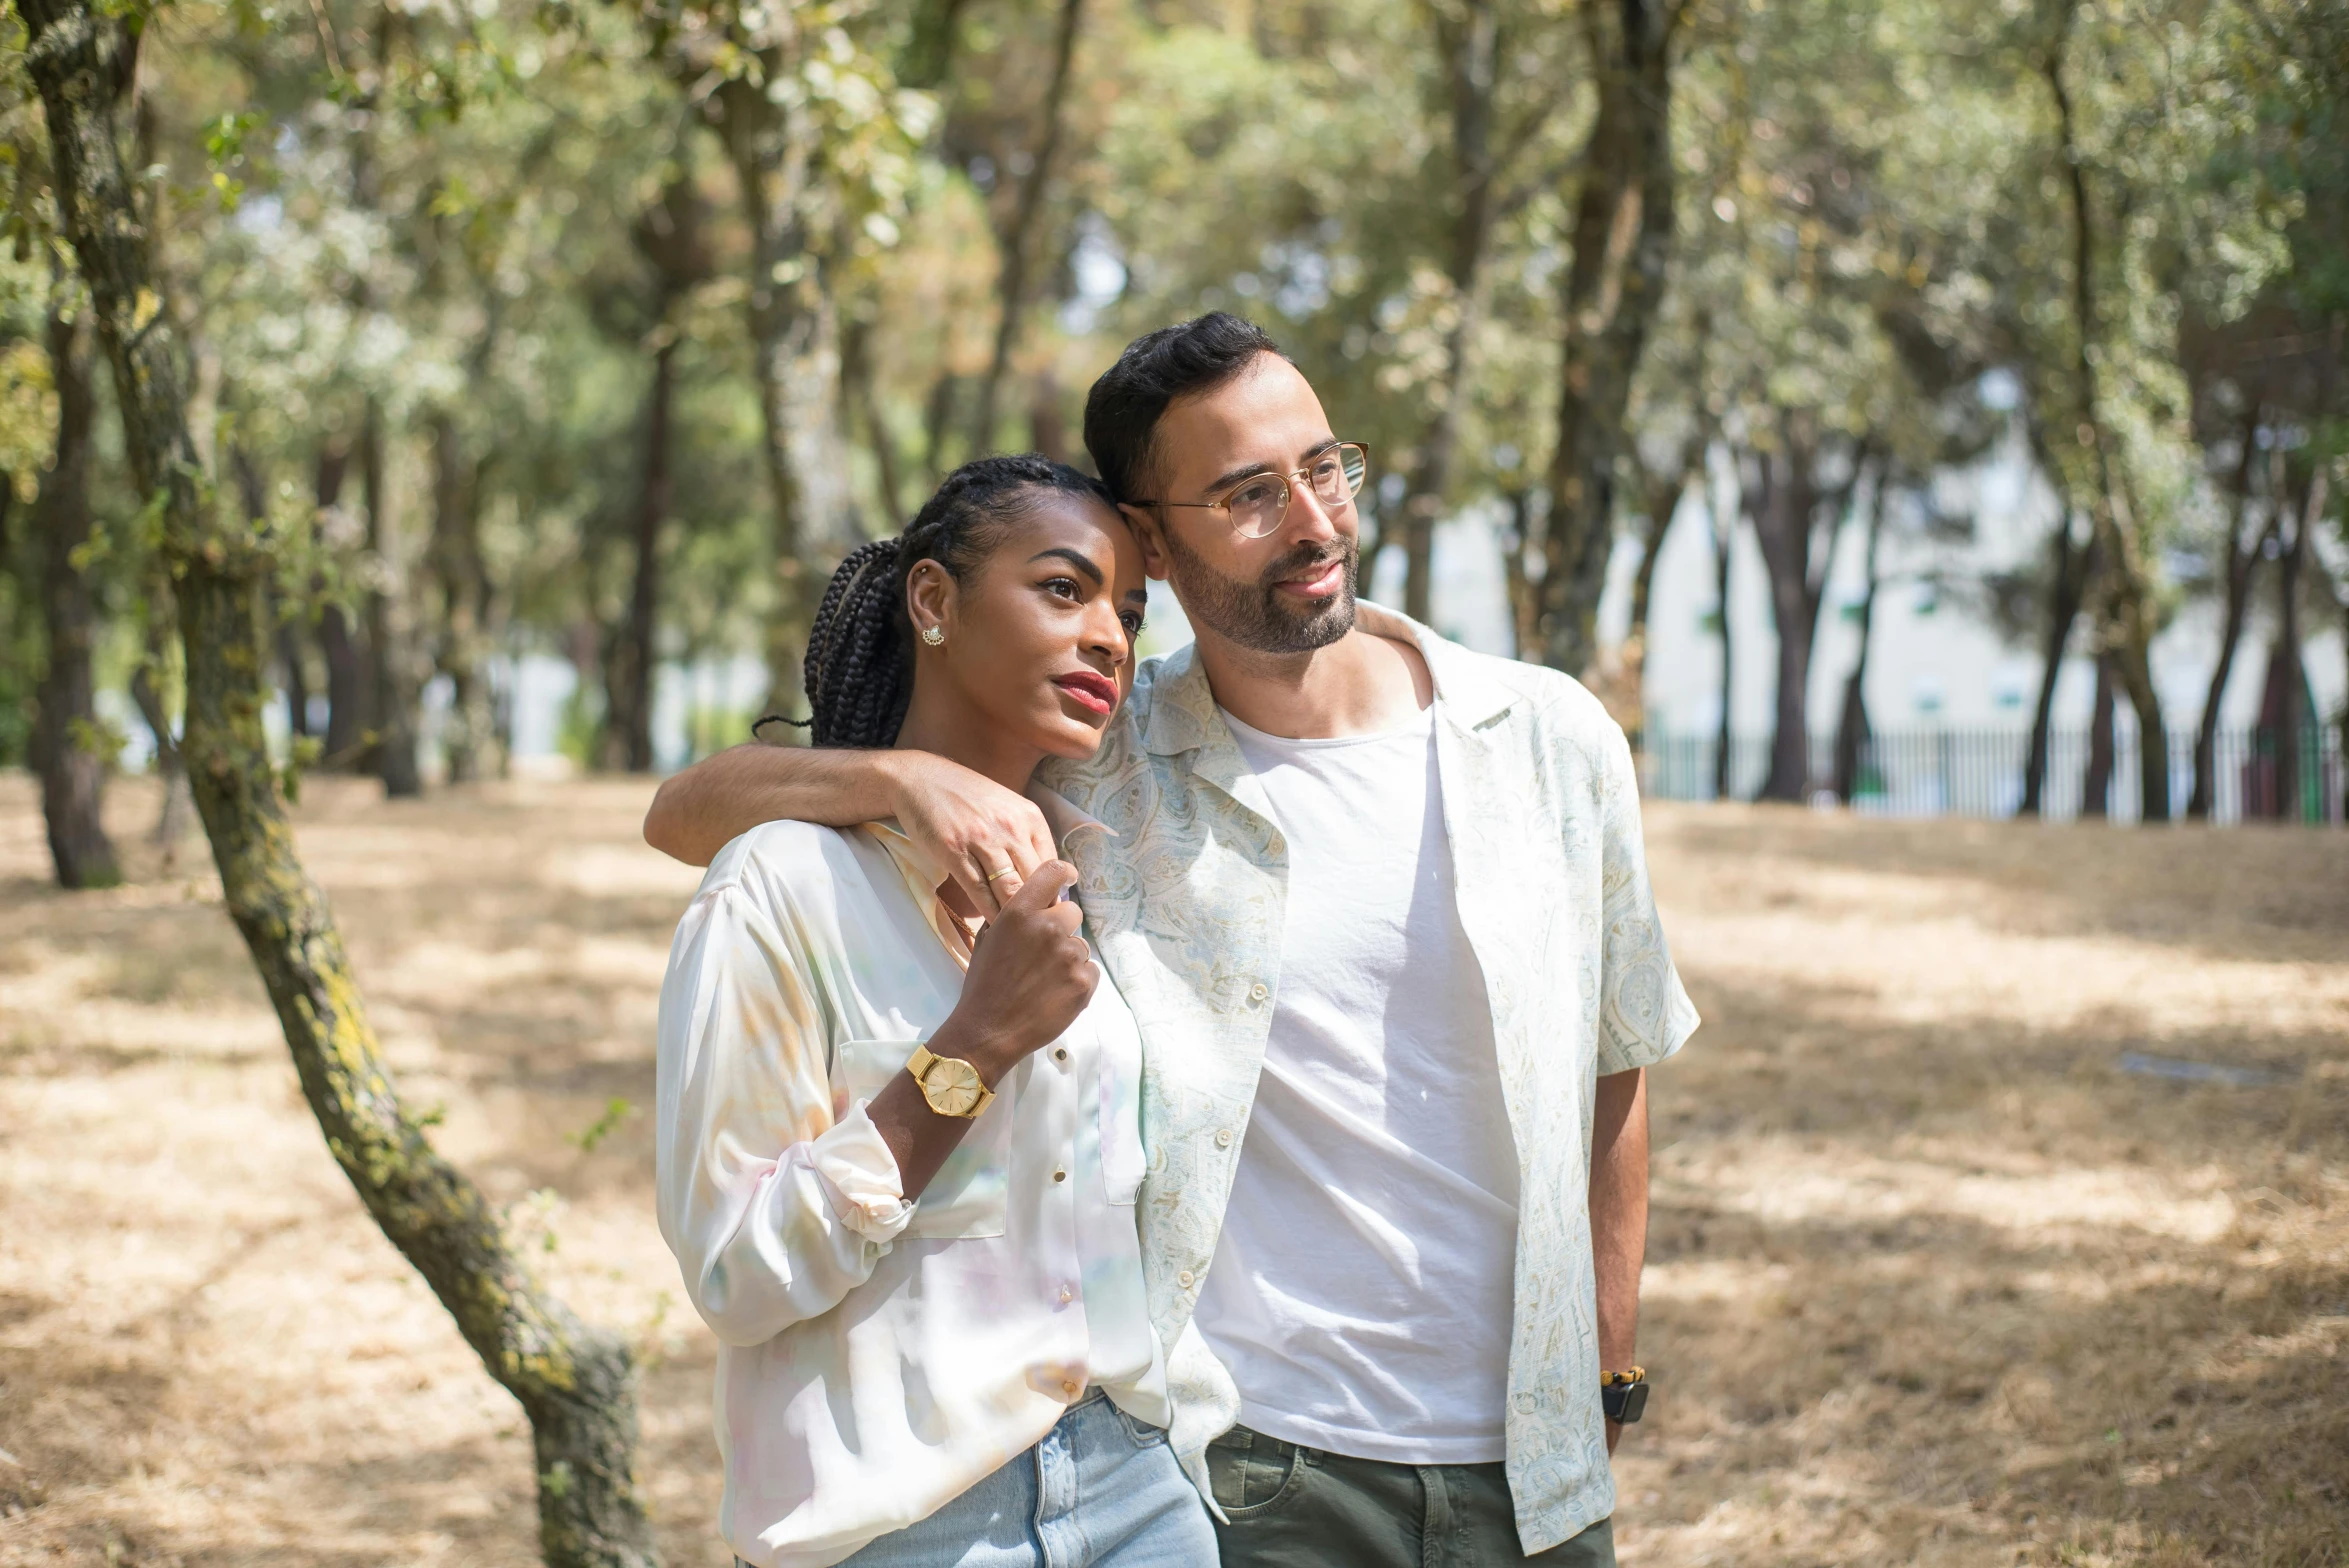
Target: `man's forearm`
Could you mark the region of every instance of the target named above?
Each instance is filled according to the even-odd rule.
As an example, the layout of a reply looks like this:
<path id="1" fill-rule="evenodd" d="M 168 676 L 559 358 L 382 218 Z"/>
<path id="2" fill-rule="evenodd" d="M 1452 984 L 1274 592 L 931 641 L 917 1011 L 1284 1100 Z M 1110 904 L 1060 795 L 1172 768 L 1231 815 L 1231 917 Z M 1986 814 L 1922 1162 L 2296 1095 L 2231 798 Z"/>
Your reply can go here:
<path id="1" fill-rule="evenodd" d="M 1598 1078 L 1595 1104 L 1589 1206 L 1597 1291 L 1597 1327 L 1602 1370 L 1623 1371 L 1635 1361 L 1640 1282 L 1644 1258 L 1648 1208 L 1648 1122 L 1645 1071 L 1637 1070 Z"/>
<path id="2" fill-rule="evenodd" d="M 668 778 L 660 785 L 644 823 L 644 837 L 650 846 L 689 864 L 706 866 L 725 843 L 768 821 L 795 820 L 841 827 L 896 815 L 899 754 L 893 751 L 774 746 L 750 743 L 719 752 Z"/>

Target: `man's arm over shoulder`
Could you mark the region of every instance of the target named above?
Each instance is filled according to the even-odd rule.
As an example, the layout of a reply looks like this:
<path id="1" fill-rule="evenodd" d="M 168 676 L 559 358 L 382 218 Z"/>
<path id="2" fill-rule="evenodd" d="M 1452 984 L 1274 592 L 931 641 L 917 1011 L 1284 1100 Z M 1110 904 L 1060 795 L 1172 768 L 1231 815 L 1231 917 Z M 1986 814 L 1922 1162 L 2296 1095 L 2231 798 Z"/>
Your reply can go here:
<path id="1" fill-rule="evenodd" d="M 663 781 L 646 816 L 643 835 L 650 846 L 689 864 L 707 865 L 728 842 L 769 821 L 798 821 L 836 828 L 891 819 L 940 864 L 981 910 L 994 909 L 999 889 L 1007 898 L 1018 884 L 988 875 L 1010 865 L 1022 883 L 1035 868 L 1058 854 L 1035 804 L 993 781 L 942 757 L 916 750 L 789 747 L 751 743 L 715 754 Z"/>

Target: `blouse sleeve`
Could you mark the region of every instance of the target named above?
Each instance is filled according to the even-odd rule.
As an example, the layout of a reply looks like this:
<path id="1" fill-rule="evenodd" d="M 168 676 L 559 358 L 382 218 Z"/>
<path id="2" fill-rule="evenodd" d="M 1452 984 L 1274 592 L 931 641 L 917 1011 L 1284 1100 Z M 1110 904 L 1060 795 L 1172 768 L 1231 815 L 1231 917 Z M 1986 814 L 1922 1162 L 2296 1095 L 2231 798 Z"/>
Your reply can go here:
<path id="1" fill-rule="evenodd" d="M 1623 733 L 1610 723 L 1601 785 L 1603 918 L 1600 1033 L 1596 1071 L 1603 1076 L 1645 1067 L 1676 1053 L 1700 1021 L 1673 964 L 1653 899 L 1645 857 L 1636 769 Z"/>
<path id="2" fill-rule="evenodd" d="M 822 1016 L 799 963 L 772 921 L 739 886 L 722 883 L 698 895 L 678 928 L 659 1006 L 657 1217 L 694 1306 L 722 1341 L 739 1347 L 763 1343 L 793 1324 L 823 1314 L 866 1278 L 911 1217 L 894 1158 L 859 1101 L 835 1122 Z"/>

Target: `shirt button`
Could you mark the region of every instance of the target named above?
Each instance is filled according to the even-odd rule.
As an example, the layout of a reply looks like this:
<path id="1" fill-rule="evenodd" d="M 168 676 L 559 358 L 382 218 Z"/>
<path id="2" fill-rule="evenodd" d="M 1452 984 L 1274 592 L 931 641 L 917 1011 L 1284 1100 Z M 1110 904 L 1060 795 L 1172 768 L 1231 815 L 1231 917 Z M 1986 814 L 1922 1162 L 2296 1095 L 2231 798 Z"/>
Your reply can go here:
<path id="1" fill-rule="evenodd" d="M 1058 1298 L 1061 1304 L 1069 1304 L 1073 1299 L 1073 1290 L 1065 1284 L 1059 1289 Z"/>
<path id="2" fill-rule="evenodd" d="M 1214 1135 L 1214 1141 L 1219 1148 L 1229 1148 L 1233 1141 L 1233 1135 L 1229 1129 L 1218 1129 Z"/>
<path id="3" fill-rule="evenodd" d="M 1052 1179 L 1056 1183 L 1060 1183 L 1066 1180 L 1067 1172 L 1063 1169 L 1056 1169 L 1053 1173 Z"/>
<path id="4" fill-rule="evenodd" d="M 1262 983 L 1256 983 L 1249 989 L 1249 999 L 1255 1003 L 1262 1003 L 1269 995 L 1268 987 Z"/>
<path id="5" fill-rule="evenodd" d="M 1177 1275 L 1178 1283 L 1183 1288 L 1190 1288 L 1195 1282 L 1195 1276 L 1192 1271 L 1184 1270 Z"/>
<path id="6" fill-rule="evenodd" d="M 1073 1399 L 1080 1392 L 1080 1385 L 1070 1380 L 1063 1380 L 1061 1384 L 1062 1391 L 1067 1398 Z"/>

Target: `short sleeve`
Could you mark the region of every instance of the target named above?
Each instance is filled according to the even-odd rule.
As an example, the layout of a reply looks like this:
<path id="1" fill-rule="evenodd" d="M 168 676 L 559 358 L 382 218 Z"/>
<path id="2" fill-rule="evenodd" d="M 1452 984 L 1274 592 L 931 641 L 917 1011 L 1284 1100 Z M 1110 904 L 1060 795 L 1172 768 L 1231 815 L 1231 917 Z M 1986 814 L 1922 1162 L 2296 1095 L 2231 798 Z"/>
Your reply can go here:
<path id="1" fill-rule="evenodd" d="M 1636 772 L 1626 738 L 1610 723 L 1601 785 L 1603 921 L 1600 1034 L 1596 1070 L 1602 1076 L 1646 1067 L 1675 1053 L 1700 1023 L 1673 964 L 1654 903 L 1645 855 Z"/>

